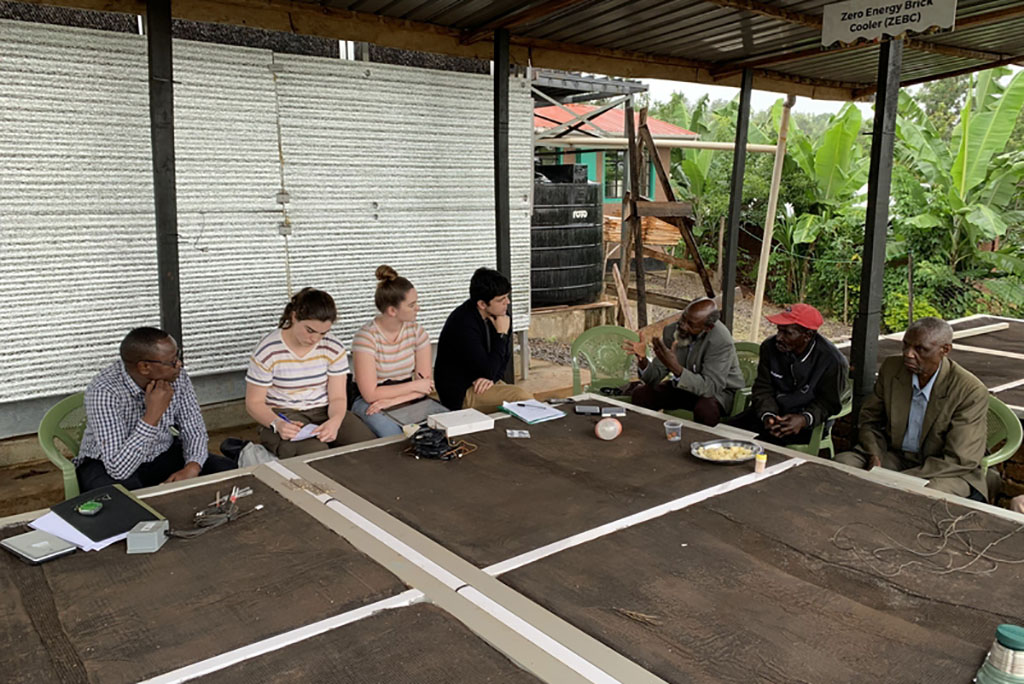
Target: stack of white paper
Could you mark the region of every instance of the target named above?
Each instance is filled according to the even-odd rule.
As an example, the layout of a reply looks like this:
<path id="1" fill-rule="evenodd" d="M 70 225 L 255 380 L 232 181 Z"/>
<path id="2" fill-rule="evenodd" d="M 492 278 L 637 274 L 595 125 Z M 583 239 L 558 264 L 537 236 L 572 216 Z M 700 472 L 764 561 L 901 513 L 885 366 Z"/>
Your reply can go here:
<path id="1" fill-rule="evenodd" d="M 116 542 L 127 539 L 128 532 L 95 542 L 90 539 L 57 514 L 51 511 L 28 524 L 35 529 L 47 532 L 77 546 L 86 551 L 93 551 L 102 549 Z"/>
<path id="2" fill-rule="evenodd" d="M 501 410 L 519 418 L 529 424 L 534 424 L 548 421 L 564 417 L 565 412 L 533 399 L 517 402 L 503 402 Z"/>

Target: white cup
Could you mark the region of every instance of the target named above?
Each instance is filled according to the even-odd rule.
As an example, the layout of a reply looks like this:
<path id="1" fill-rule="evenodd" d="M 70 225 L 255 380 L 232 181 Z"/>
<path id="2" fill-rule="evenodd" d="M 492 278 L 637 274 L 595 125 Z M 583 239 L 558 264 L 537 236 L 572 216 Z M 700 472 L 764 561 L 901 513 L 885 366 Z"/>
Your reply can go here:
<path id="1" fill-rule="evenodd" d="M 667 440 L 673 442 L 677 442 L 681 440 L 682 436 L 682 423 L 678 420 L 669 420 L 664 422 L 665 435 Z"/>

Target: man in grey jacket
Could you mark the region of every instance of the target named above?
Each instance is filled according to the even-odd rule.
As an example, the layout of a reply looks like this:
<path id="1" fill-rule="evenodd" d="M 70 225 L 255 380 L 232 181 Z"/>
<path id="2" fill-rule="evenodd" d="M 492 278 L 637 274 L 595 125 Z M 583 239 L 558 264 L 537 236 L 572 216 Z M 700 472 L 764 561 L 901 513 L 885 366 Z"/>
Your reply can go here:
<path id="1" fill-rule="evenodd" d="M 636 355 L 643 385 L 633 391 L 632 400 L 634 405 L 657 410 L 682 409 L 692 411 L 697 422 L 711 426 L 716 425 L 732 405 L 735 392 L 745 385 L 731 333 L 719 319 L 720 313 L 714 301 L 706 298 L 692 301 L 682 313 L 678 322 L 666 326 L 662 337 L 651 341 L 655 358 L 648 361 L 645 341 L 623 343 L 623 349 Z"/>

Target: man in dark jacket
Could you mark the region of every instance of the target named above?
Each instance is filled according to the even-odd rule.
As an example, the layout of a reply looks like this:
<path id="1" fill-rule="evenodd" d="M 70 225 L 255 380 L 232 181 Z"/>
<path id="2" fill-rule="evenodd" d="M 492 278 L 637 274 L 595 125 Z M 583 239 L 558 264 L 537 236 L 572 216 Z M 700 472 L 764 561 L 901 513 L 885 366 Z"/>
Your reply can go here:
<path id="1" fill-rule="evenodd" d="M 518 386 L 506 384 L 501 380 L 511 357 L 510 318 L 507 313 L 510 301 L 511 284 L 505 276 L 492 269 L 480 268 L 473 275 L 470 285 L 470 298 L 454 310 L 447 319 L 440 335 L 434 370 L 435 384 L 441 403 L 450 409 L 475 408 L 486 413 L 496 411 L 504 401 L 514 402 L 533 398 L 529 392 Z"/>
<path id="2" fill-rule="evenodd" d="M 652 343 L 655 359 L 648 360 L 644 341 L 623 343 L 623 349 L 636 355 L 643 384 L 632 392 L 633 405 L 657 410 L 680 409 L 692 410 L 695 422 L 715 426 L 732 405 L 735 393 L 744 383 L 733 339 L 728 329 L 719 319 L 720 312 L 713 300 L 705 298 L 692 301 L 681 314 L 678 322 L 667 325 L 661 337 L 656 337 Z"/>
<path id="3" fill-rule="evenodd" d="M 759 433 L 757 439 L 781 445 L 807 443 L 814 427 L 841 411 L 843 395 L 846 391 L 849 368 L 847 360 L 830 341 L 817 332 L 823 322 L 821 314 L 812 306 L 800 303 L 790 306 L 777 315 L 766 317 L 768 321 L 778 326 L 778 333 L 761 344 L 757 377 L 752 388 L 751 405 L 746 411 L 727 423 L 733 426 Z"/>

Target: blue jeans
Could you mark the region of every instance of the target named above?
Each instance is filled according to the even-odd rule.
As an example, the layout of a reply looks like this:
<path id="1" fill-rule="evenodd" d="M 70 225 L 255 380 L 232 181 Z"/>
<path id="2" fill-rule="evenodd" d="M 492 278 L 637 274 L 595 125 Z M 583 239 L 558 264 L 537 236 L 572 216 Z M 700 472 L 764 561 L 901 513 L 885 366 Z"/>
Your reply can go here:
<path id="1" fill-rule="evenodd" d="M 365 414 L 370 405 L 361 397 L 359 397 L 353 403 L 352 410 L 370 429 L 377 437 L 384 437 L 402 434 L 402 429 L 401 425 L 380 411 L 371 415 Z"/>

